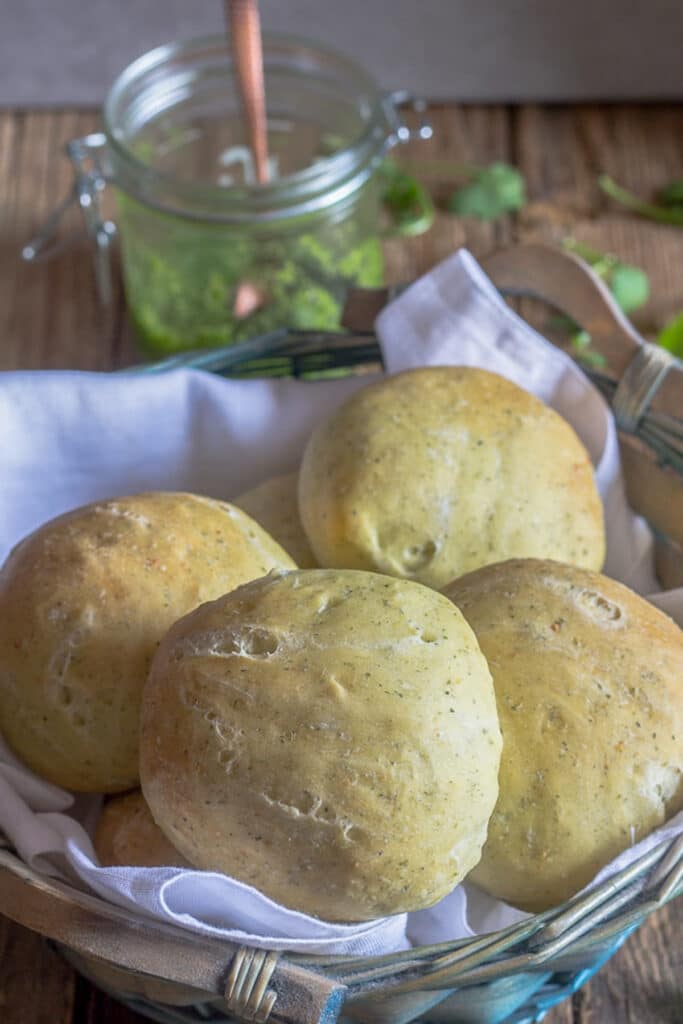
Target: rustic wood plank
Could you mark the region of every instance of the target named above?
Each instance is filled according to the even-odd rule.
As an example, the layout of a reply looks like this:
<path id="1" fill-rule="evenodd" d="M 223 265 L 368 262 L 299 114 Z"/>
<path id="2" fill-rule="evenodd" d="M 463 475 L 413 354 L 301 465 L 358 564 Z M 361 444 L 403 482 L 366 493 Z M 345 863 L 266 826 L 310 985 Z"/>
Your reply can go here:
<path id="1" fill-rule="evenodd" d="M 8 263 L 10 268 L 9 283 L 13 298 L 13 314 L 10 318 L 6 341 L 10 350 L 15 343 L 21 358 L 31 366 L 44 366 L 46 362 L 46 330 L 49 325 L 49 292 L 33 269 L 39 273 L 47 264 L 34 268 L 24 265 L 19 259 L 19 252 L 24 241 L 36 234 L 48 214 L 52 192 L 50 180 L 54 158 L 52 150 L 54 119 L 49 113 L 22 115 L 21 120 L 15 175 L 16 187 L 13 217 L 9 234 L 3 241 L 11 246 Z M 60 312 L 55 310 L 54 316 L 60 316 Z"/>
<path id="2" fill-rule="evenodd" d="M 144 1024 L 146 1018 L 122 1005 L 101 991 L 82 981 L 82 996 L 75 1013 L 72 1024 Z"/>
<path id="3" fill-rule="evenodd" d="M 104 315 L 95 296 L 91 249 L 83 234 L 79 211 L 72 209 L 66 217 L 59 236 L 65 239 L 71 231 L 78 234 L 65 251 L 51 260 L 28 265 L 19 258 L 22 247 L 39 232 L 51 211 L 72 185 L 72 171 L 62 151 L 66 140 L 96 129 L 100 117 L 92 112 L 22 113 L 0 112 L 0 136 L 3 154 L 0 164 L 0 208 L 4 208 L 0 249 L 3 272 L 0 276 L 0 369 L 21 368 L 54 368 L 105 369 L 110 366 L 120 327 L 120 288 L 116 292 L 111 316 Z"/>
<path id="4" fill-rule="evenodd" d="M 17 162 L 17 138 L 20 128 L 20 121 L 19 116 L 9 111 L 4 114 L 0 114 L 0 182 L 3 186 L 0 205 L 0 229 L 2 233 L 0 239 L 4 239 L 10 214 L 13 207 L 11 199 L 13 190 L 16 183 L 15 170 Z"/>
<path id="5" fill-rule="evenodd" d="M 55 954 L 39 936 L 0 917 L 0 1019 L 3 1024 L 71 1024 L 73 1017 L 75 978 L 74 972 Z"/>
<path id="6" fill-rule="evenodd" d="M 593 980 L 580 995 L 578 1024 L 599 1024 L 629 1022 L 648 1024 L 679 1024 L 683 1019 L 683 989 L 680 984 L 683 973 L 683 918 L 680 899 L 656 914 L 631 937 L 617 956 Z"/>
<path id="7" fill-rule="evenodd" d="M 579 1024 L 575 1014 L 575 1009 L 573 1000 L 567 999 L 548 1012 L 544 1020 L 550 1024 Z M 608 1022 L 603 1023 L 608 1024 Z"/>
<path id="8" fill-rule="evenodd" d="M 615 252 L 623 261 L 643 267 L 651 277 L 651 300 L 633 316 L 634 324 L 647 336 L 653 335 L 676 312 L 683 310 L 683 229 L 651 223 L 622 210 L 601 193 L 596 182 L 600 173 L 608 173 L 626 187 L 646 197 L 668 182 L 683 177 L 683 107 L 583 107 L 563 109 L 530 106 L 516 111 L 515 149 L 517 160 L 527 179 L 531 201 L 518 219 L 515 236 L 522 241 L 541 240 L 560 243 L 567 234 L 596 249 Z"/>

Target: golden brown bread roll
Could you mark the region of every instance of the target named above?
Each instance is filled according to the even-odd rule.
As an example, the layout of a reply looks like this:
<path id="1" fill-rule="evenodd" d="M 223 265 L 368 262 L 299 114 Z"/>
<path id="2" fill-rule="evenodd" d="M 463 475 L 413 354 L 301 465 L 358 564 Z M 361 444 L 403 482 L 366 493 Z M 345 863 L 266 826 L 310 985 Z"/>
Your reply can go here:
<path id="1" fill-rule="evenodd" d="M 504 745 L 500 773 L 500 791 L 482 858 L 469 878 L 487 892 L 534 913 L 560 903 L 587 884 L 606 863 L 683 808 L 683 633 L 671 619 L 622 585 L 599 574 L 549 561 L 515 560 L 482 569 L 453 582 L 444 589 L 472 626 L 493 674 Z"/>
<path id="2" fill-rule="evenodd" d="M 137 790 L 112 798 L 106 802 L 97 823 L 93 844 L 99 860 L 102 866 L 122 866 L 143 867 L 166 866 L 189 866 L 187 861 L 175 849 L 155 822 L 141 792 Z"/>
<path id="3" fill-rule="evenodd" d="M 553 557 L 598 570 L 602 566 L 605 548 L 602 508 L 588 455 L 570 425 L 535 397 L 494 373 L 462 367 L 438 367 L 404 372 L 380 381 L 354 395 L 313 432 L 306 448 L 299 477 L 300 516 L 319 565 L 373 570 L 417 580 L 436 588 L 479 566 L 518 556 Z"/>
<path id="4" fill-rule="evenodd" d="M 174 625 L 159 646 L 144 693 L 141 723 L 141 779 L 146 800 L 171 842 L 196 866 L 229 873 L 287 906 L 329 920 L 363 920 L 433 904 L 451 890 L 477 862 L 496 795 L 501 742 L 490 674 L 470 628 L 447 598 L 418 584 L 361 572 L 312 570 L 268 575 L 198 609 Z"/>
<path id="5" fill-rule="evenodd" d="M 317 564 L 301 522 L 298 507 L 298 473 L 291 473 L 268 479 L 252 489 L 235 498 L 234 503 L 260 524 L 294 560 L 299 568 L 315 568 Z"/>
<path id="6" fill-rule="evenodd" d="M 55 784 L 74 791 L 113 792 L 128 790 L 138 782 L 138 723 L 141 692 L 157 642 L 176 619 L 199 604 L 273 568 L 294 567 L 290 558 L 248 515 L 228 504 L 189 494 L 152 493 L 103 501 L 75 510 L 46 524 L 16 547 L 0 572 L 0 729 L 16 754 L 33 770 Z"/>

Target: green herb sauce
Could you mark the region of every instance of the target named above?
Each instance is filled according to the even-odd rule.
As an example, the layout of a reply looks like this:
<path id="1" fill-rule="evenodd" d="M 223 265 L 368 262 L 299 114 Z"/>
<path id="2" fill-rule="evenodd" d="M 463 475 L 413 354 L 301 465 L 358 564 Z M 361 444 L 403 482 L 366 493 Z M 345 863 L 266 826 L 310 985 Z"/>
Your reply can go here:
<path id="1" fill-rule="evenodd" d="M 125 285 L 129 311 L 144 348 L 154 356 L 235 343 L 282 326 L 303 329 L 336 330 L 339 326 L 347 286 L 378 287 L 383 283 L 383 256 L 378 230 L 378 198 L 373 187 L 365 198 L 344 217 L 309 220 L 265 236 L 158 212 L 119 192 L 118 198 Z M 264 295 L 263 305 L 241 320 L 233 312 L 236 288 L 244 281 L 256 286 Z"/>

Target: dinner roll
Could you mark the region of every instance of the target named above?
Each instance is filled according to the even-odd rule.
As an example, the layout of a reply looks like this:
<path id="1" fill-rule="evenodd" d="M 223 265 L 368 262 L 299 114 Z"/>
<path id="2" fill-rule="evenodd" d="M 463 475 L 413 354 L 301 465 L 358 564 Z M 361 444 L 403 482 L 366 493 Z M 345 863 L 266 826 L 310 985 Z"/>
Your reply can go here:
<path id="1" fill-rule="evenodd" d="M 16 754 L 35 772 L 54 783 L 74 791 L 114 792 L 128 790 L 138 783 L 138 723 L 141 692 L 156 644 L 174 621 L 194 607 L 274 568 L 294 567 L 291 558 L 245 513 L 227 504 L 187 493 L 151 493 L 94 503 L 50 521 L 17 546 L 0 572 L 0 729 Z"/>
<path id="2" fill-rule="evenodd" d="M 470 877 L 482 889 L 523 909 L 536 912 L 561 903 L 591 881 L 600 868 L 683 808 L 683 633 L 667 616 L 621 584 L 599 574 L 550 561 L 513 560 L 468 574 L 444 589 L 470 623 L 492 670 L 504 743 L 500 775 L 500 794 L 480 863 Z"/>
<path id="3" fill-rule="evenodd" d="M 298 507 L 298 473 L 290 473 L 268 479 L 257 486 L 234 499 L 234 504 L 245 511 L 263 527 L 291 556 L 299 568 L 314 568 L 317 564 L 301 522 Z"/>
<path id="4" fill-rule="evenodd" d="M 570 425 L 540 400 L 498 375 L 465 367 L 436 367 L 409 371 L 382 380 L 355 394 L 314 431 L 306 448 L 298 481 L 301 519 L 319 564 L 374 570 L 440 587 L 462 573 L 513 556 L 553 557 L 591 568 L 601 568 L 605 547 L 602 509 L 588 455 Z"/>
<path id="5" fill-rule="evenodd" d="M 93 843 L 101 866 L 124 866 L 143 867 L 166 866 L 189 866 L 187 862 L 175 849 L 155 822 L 141 792 L 136 790 L 126 794 L 115 796 L 106 802 L 97 824 Z"/>
<path id="6" fill-rule="evenodd" d="M 444 596 L 413 583 L 362 572 L 311 570 L 268 575 L 194 611 L 172 627 L 157 651 L 144 694 L 141 722 L 141 776 L 144 793 L 156 820 L 171 841 L 194 865 L 233 875 L 290 908 L 336 922 L 363 920 L 431 905 L 450 891 L 477 862 L 496 795 L 501 742 L 490 674 L 470 627 Z"/>

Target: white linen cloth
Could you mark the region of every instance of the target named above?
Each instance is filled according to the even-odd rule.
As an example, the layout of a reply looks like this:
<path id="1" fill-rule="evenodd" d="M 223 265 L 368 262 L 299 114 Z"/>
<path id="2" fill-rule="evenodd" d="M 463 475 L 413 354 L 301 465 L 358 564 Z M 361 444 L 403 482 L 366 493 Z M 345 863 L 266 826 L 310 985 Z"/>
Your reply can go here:
<path id="1" fill-rule="evenodd" d="M 231 382 L 196 371 L 180 370 L 156 376 L 61 372 L 14 372 L 0 375 L 0 562 L 18 540 L 45 521 L 75 506 L 106 497 L 155 489 L 182 489 L 229 499 L 273 474 L 295 468 L 312 427 L 355 391 L 369 383 L 368 377 L 318 382 L 284 380 Z M 256 946 L 312 952 L 373 955 L 501 928 L 525 915 L 464 884 L 433 909 L 362 924 L 334 925 L 283 908 L 248 886 L 220 874 L 172 868 L 98 868 L 86 829 L 97 815 L 98 798 L 75 798 L 26 771 L 0 741 L 0 825 L 25 861 L 39 871 L 62 876 L 118 905 L 200 932 Z M 590 452 L 605 506 L 608 540 L 606 572 L 644 594 L 655 589 L 650 531 L 628 508 L 624 497 L 614 421 L 604 401 L 576 366 L 508 308 L 471 256 L 462 249 L 425 276 L 382 312 L 376 325 L 388 373 L 423 365 L 464 364 L 495 370 L 543 398 L 571 422 Z M 683 831 L 683 813 L 600 872 L 599 880 L 619 869 L 658 840 Z M 666 610 L 683 624 L 683 589 L 663 595 Z"/>

